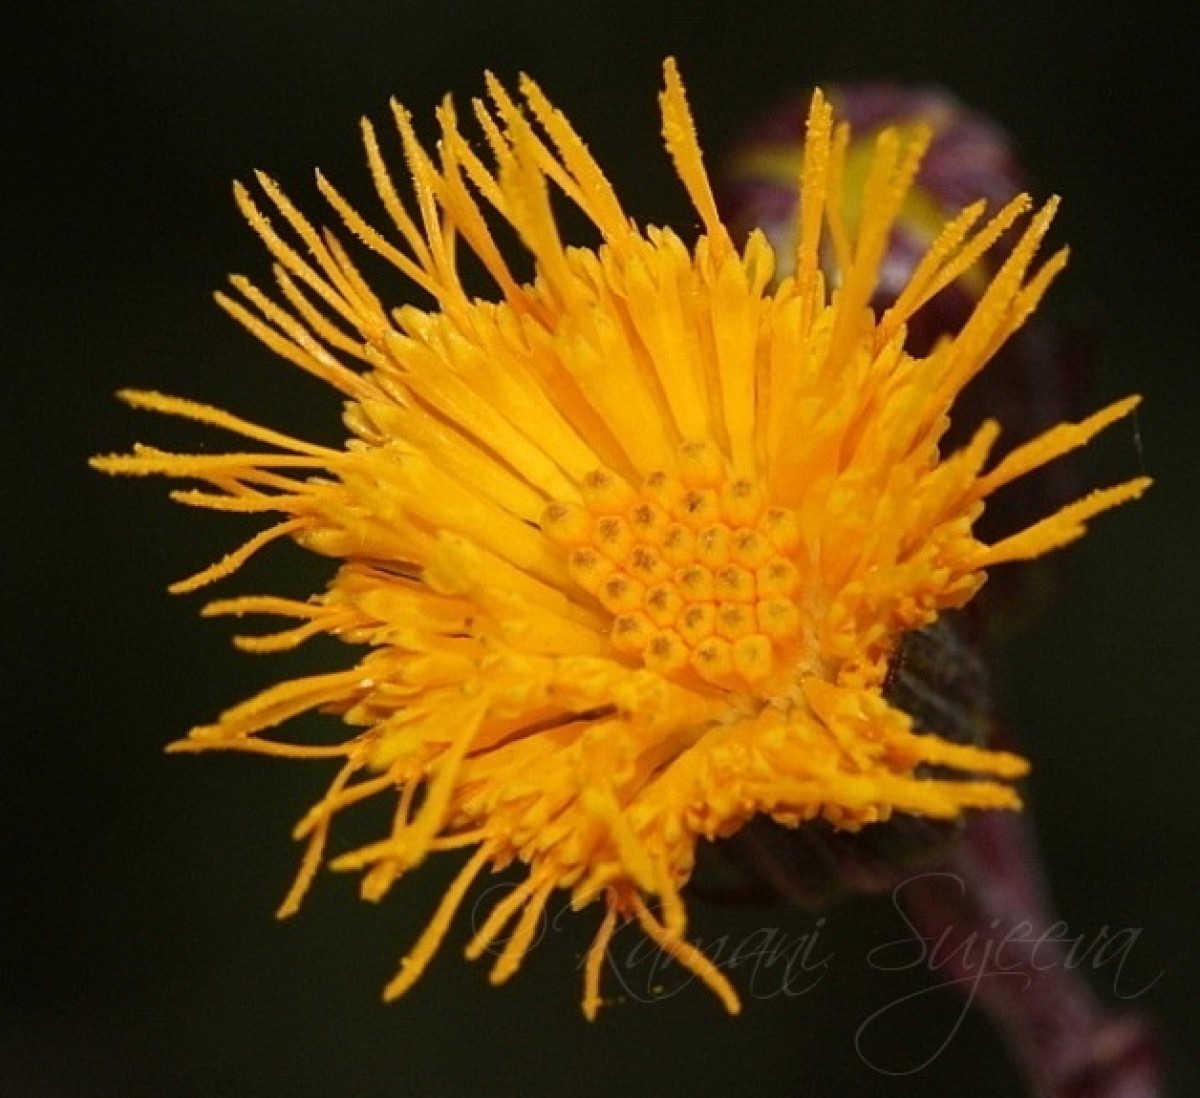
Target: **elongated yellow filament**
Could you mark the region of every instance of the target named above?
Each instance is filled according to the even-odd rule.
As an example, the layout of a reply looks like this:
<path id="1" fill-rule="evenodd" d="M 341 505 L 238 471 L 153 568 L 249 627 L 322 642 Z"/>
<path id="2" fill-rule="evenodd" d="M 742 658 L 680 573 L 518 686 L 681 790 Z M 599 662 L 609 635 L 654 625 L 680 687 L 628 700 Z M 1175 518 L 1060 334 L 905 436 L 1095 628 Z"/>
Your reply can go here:
<path id="1" fill-rule="evenodd" d="M 449 929 L 455 914 L 471 885 L 485 866 L 494 852 L 485 844 L 481 846 L 469 860 L 448 888 L 437 910 L 418 941 L 402 961 L 399 972 L 386 987 L 383 994 L 385 1000 L 393 1000 L 401 996 L 418 980 L 433 957 Z"/>
<path id="2" fill-rule="evenodd" d="M 741 1004 L 732 986 L 720 970 L 697 948 L 674 934 L 665 926 L 658 921 L 640 898 L 636 897 L 632 903 L 639 923 L 649 938 L 666 954 L 697 975 L 714 993 L 730 1014 L 737 1015 L 741 1010 Z"/>

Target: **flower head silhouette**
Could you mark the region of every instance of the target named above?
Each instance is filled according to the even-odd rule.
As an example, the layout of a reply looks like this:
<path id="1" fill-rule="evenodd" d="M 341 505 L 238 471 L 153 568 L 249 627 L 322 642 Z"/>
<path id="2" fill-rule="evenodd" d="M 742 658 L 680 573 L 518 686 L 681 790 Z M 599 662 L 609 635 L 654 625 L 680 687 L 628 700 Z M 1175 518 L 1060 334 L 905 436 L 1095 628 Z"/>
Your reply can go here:
<path id="1" fill-rule="evenodd" d="M 216 600 L 205 613 L 293 618 L 283 632 L 238 639 L 248 651 L 280 651 L 327 633 L 362 651 L 349 667 L 278 684 L 192 732 L 176 750 L 228 749 L 342 762 L 326 794 L 296 828 L 309 847 L 281 915 L 294 911 L 321 863 L 332 818 L 367 797 L 395 797 L 394 827 L 375 843 L 332 859 L 334 868 L 361 871 L 363 895 L 375 900 L 431 853 L 468 847 L 473 852 L 385 994 L 402 995 L 425 969 L 476 876 L 518 862 L 527 878 L 490 912 L 466 950 L 474 958 L 506 934 L 491 975 L 499 983 L 517 970 L 553 891 L 604 911 L 585 969 L 584 1011 L 598 1010 L 603 957 L 619 921 L 632 920 L 737 1011 L 736 990 L 687 939 L 684 898 L 699 841 L 729 835 L 760 814 L 792 828 L 817 818 L 849 831 L 900 813 L 951 820 L 972 809 L 1015 809 L 1026 763 L 1014 754 L 941 739 L 884 698 L 889 662 L 902 638 L 973 598 L 991 567 L 1048 553 L 1080 536 L 1091 516 L 1141 494 L 1145 478 L 1101 490 L 988 544 L 973 529 L 992 493 L 1086 441 L 1136 406 L 1129 397 L 1076 424 L 1061 424 L 988 464 L 1000 428 L 989 420 L 955 453 L 940 447 L 955 398 L 1029 315 L 1065 261 L 1065 250 L 1034 264 L 1057 205 L 1017 197 L 989 215 L 979 201 L 942 226 L 885 313 L 869 306 L 929 133 L 884 129 L 860 170 L 847 171 L 848 134 L 819 92 L 812 99 L 800 169 L 801 208 L 787 255 L 758 231 L 739 249 L 717 211 L 679 76 L 668 60 L 661 102 L 665 146 L 702 224 L 697 240 L 633 222 L 574 129 L 528 78 L 516 98 L 489 76 L 489 101 L 472 104 L 487 156 L 468 143 L 451 102 L 441 105 L 436 156 L 422 148 L 403 109 L 393 111 L 413 194 L 402 199 L 370 123 L 363 130 L 372 175 L 391 229 L 379 232 L 322 176 L 318 186 L 346 228 L 432 300 L 428 306 L 386 304 L 367 283 L 340 237 L 309 222 L 265 175 L 236 199 L 274 258 L 275 296 L 238 277 L 222 305 L 269 348 L 341 393 L 350 440 L 342 450 L 315 445 L 202 404 L 145 391 L 122 394 L 131 405 L 227 429 L 246 441 L 231 453 L 174 454 L 146 446 L 93 462 L 106 472 L 198 481 L 174 496 L 190 506 L 282 517 L 215 565 L 174 587 L 186 592 L 227 576 L 267 543 L 286 537 L 338 563 L 325 591 L 306 601 L 263 595 Z M 1009 249 L 960 331 L 916 355 L 906 343 L 909 322 L 932 297 L 978 266 L 1004 236 Z M 287 742 L 276 729 L 311 709 L 338 713 L 349 731 L 342 743 Z M 562 243 L 551 193 L 577 206 L 600 236 L 592 249 Z M 522 283 L 502 256 L 491 225 L 508 224 L 533 258 L 533 279 Z M 471 298 L 458 273 L 463 252 L 475 256 L 495 285 L 494 300 Z"/>

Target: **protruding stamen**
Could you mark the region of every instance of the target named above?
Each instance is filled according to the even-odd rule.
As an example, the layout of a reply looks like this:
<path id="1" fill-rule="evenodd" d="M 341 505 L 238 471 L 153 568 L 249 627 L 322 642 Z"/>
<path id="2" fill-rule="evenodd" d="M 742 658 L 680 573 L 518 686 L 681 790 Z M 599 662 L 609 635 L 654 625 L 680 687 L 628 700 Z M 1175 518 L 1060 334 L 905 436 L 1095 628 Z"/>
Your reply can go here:
<path id="1" fill-rule="evenodd" d="M 725 479 L 727 465 L 723 456 L 715 445 L 706 441 L 697 441 L 684 444 L 680 451 L 680 470 L 684 484 L 691 488 L 714 488 L 722 484 Z"/>
<path id="2" fill-rule="evenodd" d="M 654 634 L 646 648 L 644 657 L 648 668 L 664 674 L 672 674 L 682 669 L 688 661 L 689 649 L 677 633 L 671 630 L 665 630 Z"/>
<path id="3" fill-rule="evenodd" d="M 554 501 L 541 511 L 540 524 L 544 532 L 558 544 L 573 548 L 588 543 L 592 536 L 592 520 L 587 510 L 582 506 Z"/>
<path id="4" fill-rule="evenodd" d="M 714 636 L 703 641 L 692 651 L 690 665 L 705 679 L 714 683 L 726 681 L 734 671 L 731 646 L 728 640 Z"/>

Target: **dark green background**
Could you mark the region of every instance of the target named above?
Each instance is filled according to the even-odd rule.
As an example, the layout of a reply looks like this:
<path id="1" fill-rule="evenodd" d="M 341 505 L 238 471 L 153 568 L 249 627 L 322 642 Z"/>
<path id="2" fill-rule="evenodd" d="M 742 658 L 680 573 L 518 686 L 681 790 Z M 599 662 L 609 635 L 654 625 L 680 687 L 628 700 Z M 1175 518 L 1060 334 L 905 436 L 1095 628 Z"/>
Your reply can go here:
<path id="1" fill-rule="evenodd" d="M 987 1024 L 972 1018 L 922 1074 L 889 1077 L 869 1069 L 855 1052 L 852 1033 L 875 1010 L 931 981 L 871 970 L 867 950 L 904 932 L 885 901 L 836 909 L 821 932 L 835 957 L 825 981 L 804 997 L 751 998 L 737 1021 L 696 988 L 659 1003 L 614 1005 L 589 1027 L 579 1014 L 577 959 L 593 923 L 586 917 L 550 933 L 512 985 L 497 991 L 457 956 L 462 929 L 411 996 L 385 1009 L 377 992 L 427 916 L 450 867 L 428 865 L 376 909 L 355 901 L 351 881 L 324 875 L 301 917 L 279 926 L 270 917 L 295 865 L 287 830 L 320 788 L 320 769 L 240 757 L 166 758 L 161 745 L 258 686 L 321 661 L 321 655 L 251 659 L 228 649 L 226 624 L 197 621 L 198 598 L 169 599 L 164 585 L 221 554 L 246 527 L 167 506 L 162 485 L 105 481 L 85 469 L 85 457 L 142 439 L 188 445 L 201 435 L 119 409 L 108 394 L 127 383 L 195 396 L 320 438 L 339 439 L 337 401 L 238 333 L 207 300 L 228 269 L 263 274 L 266 262 L 229 201 L 228 180 L 266 166 L 311 210 L 313 164 L 364 193 L 355 120 L 397 94 L 425 121 L 442 93 L 476 94 L 485 66 L 508 78 L 528 68 L 577 122 L 637 218 L 692 224 L 659 145 L 654 99 L 663 54 L 677 53 L 712 158 L 778 92 L 816 80 L 887 76 L 943 83 L 1011 129 L 1038 181 L 1067 199 L 1055 236 L 1076 249 L 1052 308 L 1098 333 L 1098 368 L 1091 405 L 1132 390 L 1148 398 L 1137 425 L 1117 427 L 1087 462 L 1096 484 L 1148 470 L 1159 481 L 1147 500 L 1104 519 L 1066 561 L 1057 602 L 1012 645 L 1004 674 L 1008 712 L 1035 765 L 1032 789 L 1053 887 L 1073 933 L 1141 929 L 1124 988 L 1163 974 L 1137 1005 L 1157 1018 L 1175 1048 L 1199 1034 L 1197 746 L 1197 376 L 1195 38 L 1185 31 L 1186 5 L 885 3 L 765 4 L 282 2 L 103 1 L 30 4 L 23 18 L 7 15 L 3 155 L 4 582 L 7 850 L 0 949 L 0 1093 L 24 1096 L 733 1094 L 1014 1096 L 1020 1088 Z M 942 994 L 921 996 L 872 1051 L 896 1069 L 926 1059 L 946 1033 L 958 1006 Z M 694 927 L 705 937 L 775 926 L 794 939 L 814 925 L 806 914 L 697 910 Z M 282 549 L 225 589 L 312 589 L 322 567 Z M 1112 997 L 1111 969 L 1095 982 Z"/>

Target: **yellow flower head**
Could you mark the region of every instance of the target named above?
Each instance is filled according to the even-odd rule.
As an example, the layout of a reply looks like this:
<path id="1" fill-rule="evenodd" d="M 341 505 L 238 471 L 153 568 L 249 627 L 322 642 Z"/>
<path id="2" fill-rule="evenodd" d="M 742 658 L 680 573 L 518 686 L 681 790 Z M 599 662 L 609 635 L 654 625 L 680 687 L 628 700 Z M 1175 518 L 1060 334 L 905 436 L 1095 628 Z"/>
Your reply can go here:
<path id="1" fill-rule="evenodd" d="M 1063 251 L 1033 268 L 1056 202 L 1034 211 L 1023 195 L 985 221 L 982 201 L 947 223 L 891 308 L 877 318 L 867 306 L 928 136 L 882 132 L 864 174 L 845 172 L 848 136 L 819 92 L 813 97 L 799 183 L 803 197 L 794 254 L 778 258 L 760 233 L 739 252 L 718 215 L 679 76 L 668 60 L 661 100 L 665 145 L 703 225 L 697 242 L 632 222 L 578 135 L 530 79 L 520 81 L 520 103 L 489 76 L 489 101 L 473 104 L 488 156 L 467 143 L 449 100 L 441 105 L 436 159 L 418 143 L 406 112 L 393 109 L 416 202 L 401 198 L 370 123 L 362 125 L 371 172 L 392 229 L 378 232 L 320 175 L 317 184 L 348 230 L 433 299 L 432 307 L 386 306 L 366 283 L 337 236 L 306 221 L 268 177 L 258 177 L 269 215 L 239 186 L 236 200 L 274 257 L 275 297 L 240 277 L 220 304 L 272 350 L 342 392 L 351 439 L 342 451 L 314 445 L 206 406 L 154 393 L 124 392 L 129 404 L 227 429 L 254 444 L 226 454 L 175 454 L 147 447 L 94 461 L 108 473 L 164 475 L 201 483 L 174 496 L 196 507 L 284 516 L 220 562 L 173 588 L 187 591 L 229 574 L 263 545 L 285 536 L 340 563 L 325 592 L 306 601 L 262 595 L 214 601 L 206 614 L 274 614 L 297 622 L 280 633 L 238 639 L 247 651 L 281 651 L 325 632 L 366 650 L 355 666 L 275 685 L 172 746 L 178 750 L 229 749 L 343 762 L 327 793 L 296 828 L 309 845 L 281 915 L 293 912 L 322 861 L 332 816 L 376 794 L 399 799 L 390 835 L 332 861 L 335 869 L 363 870 L 362 895 L 374 900 L 433 851 L 474 850 L 385 995 L 400 996 L 426 967 L 475 877 L 520 861 L 529 874 L 485 919 L 466 950 L 474 958 L 504 935 L 491 978 L 500 983 L 518 968 L 551 894 L 564 888 L 577 908 L 599 900 L 605 912 L 585 967 L 584 1012 L 597 1011 L 602 963 L 617 924 L 634 919 L 655 943 L 703 978 L 732 1012 L 739 1000 L 723 975 L 686 941 L 683 899 L 698 841 L 730 835 L 760 813 L 790 827 L 818 817 L 851 830 L 900 812 L 950 820 L 970 809 L 1016 809 L 1025 762 L 1012 754 L 949 743 L 887 703 L 881 688 L 900 638 L 975 595 L 991 565 L 1038 556 L 1078 538 L 1090 516 L 1142 493 L 1144 478 L 1096 493 L 991 546 L 971 533 L 990 493 L 1085 441 L 1135 407 L 1136 397 L 1043 435 L 985 469 L 999 428 L 989 421 L 959 453 L 938 452 L 954 399 L 1031 312 L 1066 258 Z M 1020 235 L 962 330 L 919 359 L 905 352 L 906 320 L 1010 231 Z M 342 744 L 286 743 L 274 730 L 313 709 L 337 712 L 353 732 Z M 582 211 L 601 237 L 595 249 L 563 245 L 552 207 L 556 190 Z M 512 274 L 488 225 L 508 223 L 534 260 L 529 283 Z M 471 252 L 495 283 L 495 301 L 469 297 L 458 274 L 461 252 Z"/>

